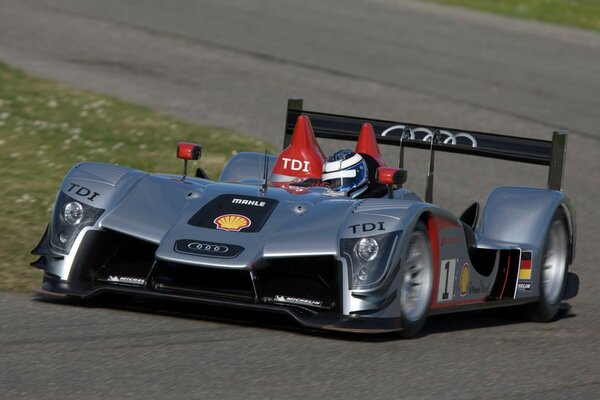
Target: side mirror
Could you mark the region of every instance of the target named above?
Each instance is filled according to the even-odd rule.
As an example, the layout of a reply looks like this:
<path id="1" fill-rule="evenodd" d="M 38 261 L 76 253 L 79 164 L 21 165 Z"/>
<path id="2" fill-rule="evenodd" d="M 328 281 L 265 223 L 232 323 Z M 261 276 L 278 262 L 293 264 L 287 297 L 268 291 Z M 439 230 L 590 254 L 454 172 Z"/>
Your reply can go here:
<path id="1" fill-rule="evenodd" d="M 177 157 L 181 159 L 188 160 L 196 160 L 200 159 L 201 155 L 202 148 L 200 145 L 191 143 L 180 142 L 177 146 Z"/>
<path id="2" fill-rule="evenodd" d="M 179 142 L 177 146 L 177 157 L 184 160 L 184 170 L 183 174 L 182 181 L 184 181 L 187 174 L 187 164 L 188 160 L 196 160 L 200 159 L 202 147 L 197 144 L 183 142 Z"/>
<path id="3" fill-rule="evenodd" d="M 407 180 L 407 172 L 405 169 L 386 167 L 381 167 L 376 170 L 376 179 L 378 183 L 386 185 L 388 188 L 388 197 L 393 199 L 393 187 L 396 186 L 402 187 L 402 186 Z"/>

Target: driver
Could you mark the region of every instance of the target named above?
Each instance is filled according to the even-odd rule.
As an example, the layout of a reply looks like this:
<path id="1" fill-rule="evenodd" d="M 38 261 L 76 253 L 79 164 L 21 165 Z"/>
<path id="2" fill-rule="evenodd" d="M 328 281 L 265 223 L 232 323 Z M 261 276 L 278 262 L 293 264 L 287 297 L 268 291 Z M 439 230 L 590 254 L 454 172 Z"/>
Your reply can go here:
<path id="1" fill-rule="evenodd" d="M 361 155 L 351 150 L 347 149 L 337 151 L 333 153 L 328 157 L 323 165 L 322 181 L 324 186 L 328 186 L 334 191 L 352 198 L 356 198 L 365 192 L 369 185 L 368 171 L 367 164 Z"/>

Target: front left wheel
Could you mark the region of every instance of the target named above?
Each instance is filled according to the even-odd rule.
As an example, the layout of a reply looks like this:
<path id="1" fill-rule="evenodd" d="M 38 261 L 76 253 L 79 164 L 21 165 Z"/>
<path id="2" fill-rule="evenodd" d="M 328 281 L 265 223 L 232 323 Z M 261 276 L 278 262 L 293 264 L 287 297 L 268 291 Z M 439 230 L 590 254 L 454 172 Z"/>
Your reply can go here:
<path id="1" fill-rule="evenodd" d="M 402 329 L 402 336 L 409 337 L 414 335 L 421 329 L 425 322 L 429 309 L 433 279 L 433 258 L 425 224 L 420 221 L 410 234 L 407 245 L 401 259 L 402 264 L 401 269 L 400 304 Z"/>

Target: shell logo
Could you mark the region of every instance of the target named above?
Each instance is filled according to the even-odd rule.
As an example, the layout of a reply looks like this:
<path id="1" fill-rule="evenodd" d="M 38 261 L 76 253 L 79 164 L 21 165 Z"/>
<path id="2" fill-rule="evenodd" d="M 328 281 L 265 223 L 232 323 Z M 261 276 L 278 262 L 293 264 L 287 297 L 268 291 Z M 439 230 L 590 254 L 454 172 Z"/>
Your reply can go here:
<path id="1" fill-rule="evenodd" d="M 464 296 L 468 294 L 468 288 L 470 277 L 470 272 L 469 267 L 467 263 L 465 263 L 462 269 L 460 277 L 460 296 Z"/>
<path id="2" fill-rule="evenodd" d="M 240 231 L 245 228 L 249 227 L 251 224 L 251 220 L 247 217 L 242 215 L 236 214 L 227 214 L 217 217 L 214 222 L 218 230 L 235 231 Z"/>

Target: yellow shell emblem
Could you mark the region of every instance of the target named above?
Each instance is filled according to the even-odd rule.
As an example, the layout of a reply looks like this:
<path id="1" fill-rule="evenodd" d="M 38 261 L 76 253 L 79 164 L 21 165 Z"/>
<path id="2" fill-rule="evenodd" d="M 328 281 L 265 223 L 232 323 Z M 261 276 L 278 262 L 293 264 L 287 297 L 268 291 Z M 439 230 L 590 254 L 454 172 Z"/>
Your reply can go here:
<path id="1" fill-rule="evenodd" d="M 468 264 L 465 263 L 462 269 L 460 277 L 460 295 L 463 296 L 467 295 L 468 291 L 468 287 L 470 278 L 470 272 Z"/>
<path id="2" fill-rule="evenodd" d="M 252 221 L 247 217 L 242 215 L 236 214 L 228 214 L 217 217 L 214 221 L 217 229 L 229 231 L 239 231 L 250 226 Z"/>

